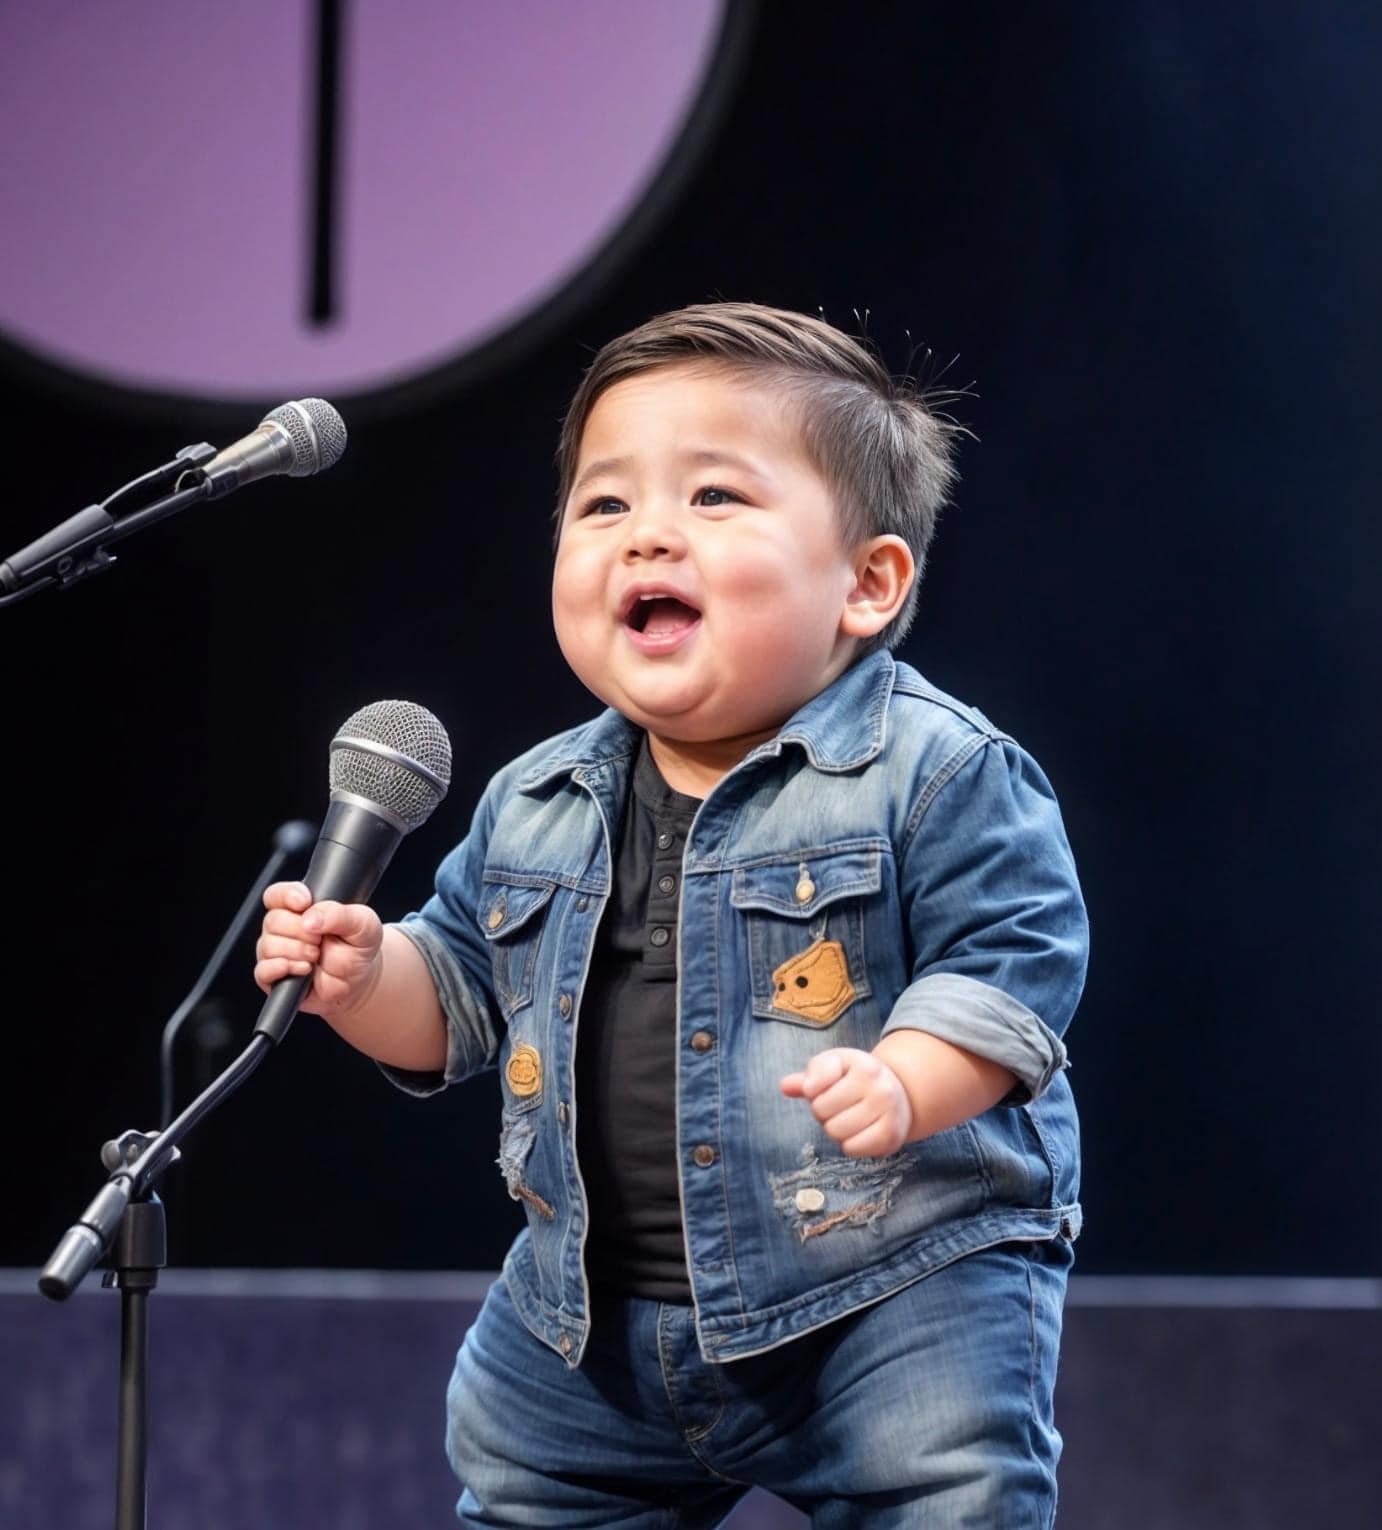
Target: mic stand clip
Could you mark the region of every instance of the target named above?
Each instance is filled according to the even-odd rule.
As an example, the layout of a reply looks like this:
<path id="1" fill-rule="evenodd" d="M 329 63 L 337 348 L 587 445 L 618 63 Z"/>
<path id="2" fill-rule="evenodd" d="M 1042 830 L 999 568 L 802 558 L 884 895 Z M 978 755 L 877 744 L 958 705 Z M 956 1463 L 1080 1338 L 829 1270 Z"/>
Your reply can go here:
<path id="1" fill-rule="evenodd" d="M 102 1285 L 121 1292 L 121 1329 L 117 1466 L 117 1530 L 138 1530 L 145 1522 L 147 1490 L 148 1368 L 148 1323 L 147 1300 L 167 1262 L 166 1208 L 151 1187 L 138 1193 L 133 1186 L 110 1247 Z M 128 1130 L 101 1147 L 102 1163 L 115 1175 L 133 1166 L 156 1140 L 156 1134 Z M 169 1162 L 180 1156 L 175 1148 Z"/>
<path id="2" fill-rule="evenodd" d="M 106 547 L 210 494 L 204 468 L 216 455 L 216 449 L 204 441 L 181 449 L 171 461 L 122 487 L 101 504 L 85 507 L 0 564 L 0 608 L 13 604 L 48 586 L 65 588 L 90 575 L 107 570 L 117 561 Z M 139 491 L 152 492 L 172 485 L 175 492 L 117 520 L 110 509 Z"/>

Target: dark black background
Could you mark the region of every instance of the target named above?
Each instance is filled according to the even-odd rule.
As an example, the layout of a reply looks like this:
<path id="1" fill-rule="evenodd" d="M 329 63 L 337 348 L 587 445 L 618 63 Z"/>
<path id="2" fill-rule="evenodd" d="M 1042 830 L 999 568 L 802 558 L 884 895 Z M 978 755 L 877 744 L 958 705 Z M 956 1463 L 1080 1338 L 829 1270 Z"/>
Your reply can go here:
<path id="1" fill-rule="evenodd" d="M 602 266 L 586 298 L 482 377 L 442 384 L 392 409 L 342 404 L 353 434 L 344 462 L 322 479 L 272 483 L 129 543 L 115 571 L 4 613 L 4 1044 L 0 1091 L 11 1164 L 0 1263 L 37 1264 L 96 1187 L 101 1139 L 157 1115 L 157 1037 L 265 856 L 274 824 L 323 811 L 327 740 L 356 705 L 394 695 L 428 704 L 450 726 L 459 762 L 448 802 L 401 851 L 377 899 L 386 918 L 417 905 L 489 773 L 517 750 L 592 710 L 555 649 L 548 616 L 550 457 L 563 406 L 594 346 L 657 311 L 715 295 L 816 309 L 852 328 L 855 308 L 893 366 L 930 345 L 948 383 L 976 383 L 958 413 L 975 431 L 904 656 L 1017 735 L 1043 761 L 1061 796 L 1093 914 L 1091 985 L 1069 1040 L 1086 1133 L 1084 1270 L 1382 1272 L 1376 1135 L 1379 693 L 1375 463 L 1382 228 L 1382 20 L 1372 6 L 1322 3 L 913 4 L 766 4 L 702 153 L 653 227 Z M 497 1089 L 483 1078 L 421 1105 L 389 1090 L 366 1063 L 305 1017 L 264 1070 L 193 1139 L 168 1188 L 176 1258 L 199 1264 L 491 1267 L 518 1222 L 493 1166 Z M 2 521 L 10 547 L 202 436 L 228 442 L 258 415 L 136 410 L 14 365 L 0 379 L 9 485 Z M 217 990 L 230 1027 L 246 1035 L 257 1007 L 247 952 Z"/>

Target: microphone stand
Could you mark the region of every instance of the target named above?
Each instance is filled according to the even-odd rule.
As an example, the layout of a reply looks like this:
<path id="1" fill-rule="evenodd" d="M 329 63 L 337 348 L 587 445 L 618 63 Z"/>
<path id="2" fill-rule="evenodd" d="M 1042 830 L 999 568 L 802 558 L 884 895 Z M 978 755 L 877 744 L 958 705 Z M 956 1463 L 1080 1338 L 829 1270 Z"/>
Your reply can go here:
<path id="1" fill-rule="evenodd" d="M 148 1339 L 147 1299 L 167 1261 L 166 1213 L 155 1187 L 163 1172 L 181 1156 L 179 1145 L 196 1124 L 231 1095 L 254 1072 L 286 1032 L 286 1025 L 276 1036 L 256 1032 L 242 1053 L 172 1121 L 155 1134 L 128 1130 L 103 1145 L 100 1156 L 110 1178 L 58 1243 L 38 1278 L 39 1292 L 56 1302 L 67 1299 L 104 1255 L 109 1265 L 102 1284 L 121 1292 L 121 1337 L 118 1421 L 116 1530 L 145 1530 L 147 1501 Z M 164 1068 L 171 1068 L 171 1050 L 178 1028 L 212 980 L 252 916 L 262 890 L 288 856 L 315 838 L 314 825 L 292 820 L 275 833 L 274 852 L 188 996 L 164 1028 Z M 171 1108 L 171 1075 L 164 1072 L 163 1122 Z"/>
<path id="2" fill-rule="evenodd" d="M 316 842 L 318 825 L 304 820 L 291 820 L 280 825 L 274 835 L 272 853 L 245 897 L 230 925 L 187 995 L 165 1024 L 160 1042 L 160 1128 L 167 1128 L 172 1117 L 175 1043 L 185 1022 L 203 998 L 256 913 L 260 912 L 262 895 L 291 856 L 311 848 Z"/>
<path id="3" fill-rule="evenodd" d="M 212 486 L 202 470 L 217 454 L 207 442 L 183 448 L 172 461 L 124 486 L 100 505 L 87 506 L 0 564 L 0 609 L 19 603 L 44 587 L 67 587 L 86 577 L 112 567 L 116 561 L 106 547 L 211 495 Z M 142 489 L 148 490 L 174 484 L 174 492 L 117 521 L 111 514 L 111 507 Z M 186 487 L 178 487 L 185 476 L 190 480 Z"/>
<path id="4" fill-rule="evenodd" d="M 161 1173 L 180 1156 L 178 1144 L 203 1117 L 226 1099 L 256 1070 L 275 1045 L 266 1035 L 255 1034 L 243 1052 L 163 1131 L 153 1135 L 129 1130 L 102 1147 L 101 1158 L 111 1177 L 60 1241 L 39 1276 L 40 1292 L 56 1302 L 67 1299 L 102 1256 L 109 1252 L 109 1269 L 102 1284 L 121 1291 L 121 1341 L 116 1530 L 142 1530 L 146 1523 L 148 1296 L 166 1263 L 166 1222 L 163 1204 L 153 1189 Z"/>

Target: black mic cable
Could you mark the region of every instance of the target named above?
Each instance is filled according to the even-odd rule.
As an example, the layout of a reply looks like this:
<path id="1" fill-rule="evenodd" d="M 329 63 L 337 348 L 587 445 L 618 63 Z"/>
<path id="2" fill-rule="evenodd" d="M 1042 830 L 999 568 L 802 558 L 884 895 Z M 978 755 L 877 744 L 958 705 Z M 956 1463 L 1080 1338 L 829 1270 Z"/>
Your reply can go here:
<path id="1" fill-rule="evenodd" d="M 160 1129 L 167 1127 L 172 1119 L 174 1091 L 174 1047 L 182 1026 L 203 998 L 256 914 L 262 911 L 262 898 L 265 890 L 276 878 L 287 860 L 308 850 L 316 841 L 318 826 L 305 820 L 291 820 L 280 825 L 273 836 L 273 850 L 216 948 L 187 995 L 163 1027 L 160 1052 Z"/>

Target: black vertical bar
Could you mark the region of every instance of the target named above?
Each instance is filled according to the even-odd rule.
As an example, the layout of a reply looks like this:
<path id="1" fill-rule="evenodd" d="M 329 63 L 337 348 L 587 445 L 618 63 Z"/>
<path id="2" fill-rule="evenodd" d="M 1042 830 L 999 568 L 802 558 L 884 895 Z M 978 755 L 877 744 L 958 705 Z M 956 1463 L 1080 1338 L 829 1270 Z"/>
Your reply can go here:
<path id="1" fill-rule="evenodd" d="M 317 0 L 317 52 L 313 210 L 308 311 L 309 322 L 315 325 L 329 324 L 337 315 L 335 260 L 341 44 L 344 0 Z"/>
<path id="2" fill-rule="evenodd" d="M 119 1432 L 118 1436 L 116 1530 L 146 1530 L 147 1420 L 147 1371 L 148 1349 L 147 1309 L 148 1289 L 121 1287 L 122 1324 L 119 1391 Z"/>

